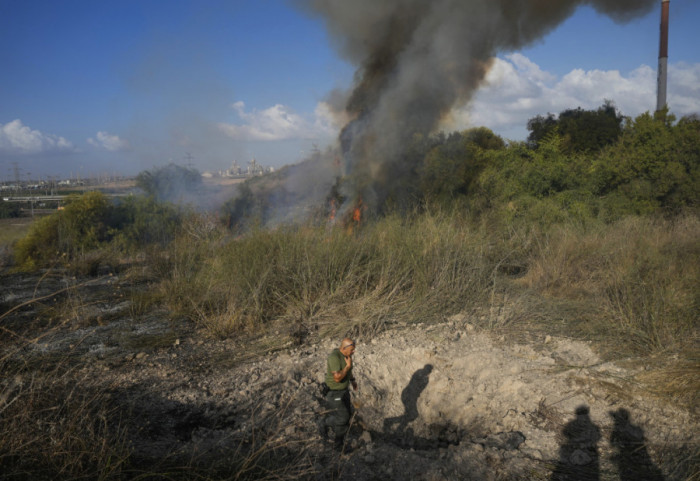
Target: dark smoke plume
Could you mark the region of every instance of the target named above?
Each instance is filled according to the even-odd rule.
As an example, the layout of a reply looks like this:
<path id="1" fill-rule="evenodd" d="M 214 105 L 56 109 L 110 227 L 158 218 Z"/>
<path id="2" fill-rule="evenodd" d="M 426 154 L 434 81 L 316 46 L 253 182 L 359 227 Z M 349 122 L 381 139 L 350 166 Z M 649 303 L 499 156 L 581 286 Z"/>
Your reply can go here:
<path id="1" fill-rule="evenodd" d="M 322 16 L 340 52 L 358 67 L 354 88 L 345 106 L 346 113 L 351 120 L 343 129 L 339 139 L 346 174 L 345 195 L 351 199 L 362 198 L 364 203 L 376 208 L 395 192 L 407 166 L 405 162 L 406 150 L 415 134 L 430 134 L 454 107 L 468 102 L 488 71 L 493 58 L 498 52 L 518 49 L 542 37 L 571 15 L 579 6 L 588 5 L 618 21 L 624 21 L 648 12 L 658 0 L 296 0 L 305 8 Z"/>

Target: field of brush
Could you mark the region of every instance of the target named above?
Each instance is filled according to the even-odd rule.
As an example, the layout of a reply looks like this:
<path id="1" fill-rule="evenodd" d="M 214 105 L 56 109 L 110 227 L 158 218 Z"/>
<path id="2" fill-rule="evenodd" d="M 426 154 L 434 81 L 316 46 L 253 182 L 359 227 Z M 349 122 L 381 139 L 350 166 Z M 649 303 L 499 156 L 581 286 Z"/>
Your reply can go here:
<path id="1" fill-rule="evenodd" d="M 41 269 L 38 276 L 3 270 L 2 322 L 2 434 L 0 444 L 0 466 L 7 479 L 29 479 L 35 475 L 67 479 L 84 476 L 116 480 L 135 469 L 127 435 L 130 420 L 108 402 L 110 387 L 86 376 L 78 338 L 69 350 L 29 362 L 31 355 L 58 332 L 95 329 L 125 319 L 144 326 L 139 348 L 145 352 L 170 345 L 186 331 L 203 340 L 232 339 L 239 343 L 239 356 L 250 357 L 318 340 L 350 335 L 368 340 L 397 326 L 435 322 L 465 312 L 477 330 L 495 333 L 510 342 L 525 343 L 544 336 L 559 336 L 589 342 L 603 360 L 647 366 L 635 380 L 651 395 L 692 410 L 697 408 L 700 377 L 698 362 L 698 286 L 700 282 L 700 219 L 690 214 L 672 218 L 630 217 L 611 223 L 559 224 L 544 228 L 525 223 L 475 222 L 456 212 L 422 212 L 412 216 L 386 216 L 350 233 L 344 228 L 312 225 L 259 230 L 235 238 L 199 217 L 189 217 L 182 233 L 164 249 L 149 249 L 134 257 L 124 257 L 112 249 L 73 258 L 67 264 Z M 166 331 L 148 331 L 154 317 L 171 323 Z M 693 461 L 683 470 L 688 477 L 698 472 Z M 120 278 L 118 285 L 109 284 L 110 275 Z M 260 351 L 261 338 L 269 345 Z"/>

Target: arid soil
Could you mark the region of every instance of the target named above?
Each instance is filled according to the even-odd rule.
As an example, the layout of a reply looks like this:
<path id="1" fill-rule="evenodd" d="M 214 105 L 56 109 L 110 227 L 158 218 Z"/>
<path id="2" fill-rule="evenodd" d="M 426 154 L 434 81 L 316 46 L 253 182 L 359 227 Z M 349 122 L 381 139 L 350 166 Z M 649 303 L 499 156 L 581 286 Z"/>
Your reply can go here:
<path id="1" fill-rule="evenodd" d="M 421 325 L 402 325 L 400 318 L 389 330 L 372 338 L 356 337 L 355 372 L 360 389 L 352 394 L 356 409 L 344 451 L 339 454 L 316 433 L 315 420 L 323 414 L 320 390 L 327 355 L 340 339 L 320 339 L 312 334 L 300 343 L 282 332 L 266 338 L 217 340 L 160 310 L 137 314 L 129 296 L 118 297 L 128 283 L 117 276 L 104 276 L 83 287 L 71 321 L 18 350 L 16 341 L 4 341 L 2 354 L 37 360 L 67 356 L 80 360 L 80 375 L 106 386 L 113 404 L 124 419 L 136 464 L 155 473 L 163 466 L 207 466 L 215 472 L 244 471 L 266 463 L 305 479 L 403 480 L 598 479 L 682 479 L 676 468 L 699 440 L 697 418 L 690 412 L 649 395 L 633 379 L 643 367 L 602 362 L 589 345 L 575 340 L 546 336 L 521 345 L 503 335 L 477 329 L 469 313 L 427 321 Z M 67 281 L 12 276 L 4 276 L 1 302 L 5 311 L 30 299 L 55 293 Z M 34 303 L 2 319 L 8 327 L 35 317 Z"/>

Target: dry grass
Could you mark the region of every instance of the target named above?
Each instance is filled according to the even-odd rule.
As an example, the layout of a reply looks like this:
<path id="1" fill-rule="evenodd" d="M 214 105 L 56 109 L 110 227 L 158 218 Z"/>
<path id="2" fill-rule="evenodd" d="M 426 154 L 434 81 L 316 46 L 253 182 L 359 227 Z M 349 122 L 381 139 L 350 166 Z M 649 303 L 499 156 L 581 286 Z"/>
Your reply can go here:
<path id="1" fill-rule="evenodd" d="M 687 358 L 666 359 L 653 364 L 651 369 L 638 376 L 639 380 L 648 386 L 652 387 L 656 393 L 668 398 L 672 398 L 678 402 L 696 411 L 700 408 L 700 361 L 696 352 L 687 354 Z"/>
<path id="2" fill-rule="evenodd" d="M 542 237 L 538 249 L 533 255 L 527 275 L 519 282 L 544 296 L 560 299 L 579 300 L 598 308 L 598 328 L 607 333 L 615 332 L 625 340 L 626 348 L 641 352 L 665 350 L 678 350 L 697 340 L 698 286 L 700 282 L 700 222 L 697 217 L 689 216 L 672 220 L 637 218 L 627 219 L 612 225 L 600 225 L 588 230 L 573 226 L 560 226 Z"/>
<path id="3" fill-rule="evenodd" d="M 156 460 L 139 458 L 134 451 L 132 434 L 142 428 L 133 416 L 133 408 L 126 405 L 120 389 L 92 370 L 85 359 L 75 353 L 73 347 L 64 352 L 41 352 L 33 348 L 65 327 L 75 324 L 75 312 L 89 311 L 89 306 L 80 305 L 80 300 L 86 298 L 78 290 L 87 286 L 79 283 L 68 287 L 71 308 L 63 312 L 70 317 L 46 326 L 37 326 L 20 334 L 6 331 L 0 350 L 0 478 L 9 480 L 140 479 L 297 479 L 313 476 L 313 470 L 307 446 L 299 442 L 292 442 L 283 434 L 288 425 L 285 408 L 263 416 L 260 406 L 251 408 L 252 432 L 240 439 L 233 439 L 227 446 L 227 455 L 221 458 L 210 452 L 193 452 L 186 461 L 166 456 Z M 136 337 L 129 346 L 138 349 L 172 345 L 176 337 L 173 331 Z M 259 353 L 279 349 L 280 336 L 273 336 L 260 339 L 252 348 Z M 0 315 L 3 322 L 19 311 L 15 309 Z M 37 305 L 43 298 L 35 298 L 21 305 Z M 43 297 L 55 297 L 61 293 L 55 292 Z"/>
<path id="4" fill-rule="evenodd" d="M 64 363 L 58 363 L 58 367 L 48 373 L 26 372 L 18 368 L 21 364 L 4 360 L 0 365 L 5 376 L 0 388 L 0 471 L 3 479 L 119 479 L 129 455 L 129 451 L 124 429 L 110 407 L 108 390 L 100 382 L 65 368 Z"/>
<path id="5" fill-rule="evenodd" d="M 487 316 L 481 327 L 508 331 L 535 325 L 608 343 L 609 350 L 631 355 L 650 352 L 686 350 L 697 341 L 698 288 L 700 284 L 700 219 L 691 215 L 674 219 L 630 218 L 611 225 L 599 223 L 558 225 L 547 229 L 529 225 L 474 224 L 455 213 L 426 212 L 409 219 L 392 215 L 365 226 L 350 235 L 342 228 L 305 226 L 256 231 L 238 239 L 185 237 L 178 240 L 168 258 L 160 291 L 170 308 L 196 321 L 218 336 L 258 334 L 282 327 L 283 334 L 303 337 L 304 332 L 316 331 L 336 337 L 345 333 L 371 335 L 395 323 L 428 322 L 477 308 Z"/>
<path id="6" fill-rule="evenodd" d="M 451 217 L 439 214 L 425 215 L 413 221 L 391 216 L 348 235 L 344 229 L 321 227 L 280 228 L 274 231 L 256 231 L 245 237 L 225 242 L 219 240 L 199 242 L 194 238 L 181 239 L 177 245 L 162 290 L 171 308 L 188 316 L 218 335 L 259 332 L 271 324 L 286 323 L 290 332 L 301 332 L 315 326 L 332 336 L 339 317 L 349 320 L 354 334 L 370 334 L 383 329 L 399 318 L 411 323 L 447 311 L 457 312 L 485 297 L 492 285 L 496 265 L 488 256 L 497 257 L 481 234 L 454 224 Z"/>

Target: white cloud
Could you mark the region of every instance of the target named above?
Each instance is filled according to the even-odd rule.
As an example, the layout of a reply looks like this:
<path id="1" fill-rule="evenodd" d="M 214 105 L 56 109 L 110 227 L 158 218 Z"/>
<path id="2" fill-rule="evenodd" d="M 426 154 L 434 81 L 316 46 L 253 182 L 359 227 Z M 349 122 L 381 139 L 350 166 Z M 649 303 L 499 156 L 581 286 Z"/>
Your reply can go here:
<path id="1" fill-rule="evenodd" d="M 278 104 L 261 111 L 254 110 L 247 113 L 244 102 L 239 101 L 231 105 L 241 119 L 242 124 L 219 123 L 217 127 L 229 137 L 239 140 L 260 141 L 271 141 L 295 139 L 314 139 L 334 135 L 338 128 L 334 123 L 330 108 L 324 103 L 319 103 L 316 108 L 312 119 L 308 119 L 295 113 L 288 107 Z"/>
<path id="2" fill-rule="evenodd" d="M 544 70 L 521 54 L 514 54 L 496 59 L 481 88 L 468 106 L 454 110 L 451 124 L 442 127 L 446 129 L 462 129 L 471 126 L 486 126 L 508 138 L 526 138 L 526 121 L 537 115 L 551 113 L 557 114 L 565 109 L 581 107 L 585 109 L 596 109 L 607 99 L 612 100 L 620 111 L 625 115 L 633 117 L 647 111 L 653 111 L 656 106 L 656 71 L 650 67 L 643 65 L 625 75 L 616 70 L 607 71 L 575 69 L 560 78 Z M 700 112 L 700 64 L 677 63 L 669 66 L 668 101 L 671 111 L 678 116 Z"/>
<path id="3" fill-rule="evenodd" d="M 129 150 L 130 146 L 128 142 L 116 135 L 112 135 L 103 131 L 99 131 L 96 135 L 96 139 L 88 138 L 87 142 L 93 146 L 113 152 Z"/>
<path id="4" fill-rule="evenodd" d="M 51 134 L 45 134 L 37 130 L 33 130 L 27 126 L 23 125 L 20 119 L 16 119 L 4 125 L 0 124 L 0 151 L 13 154 L 29 154 L 76 151 L 75 146 L 65 138 Z"/>

